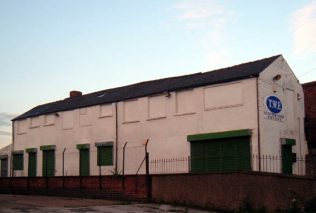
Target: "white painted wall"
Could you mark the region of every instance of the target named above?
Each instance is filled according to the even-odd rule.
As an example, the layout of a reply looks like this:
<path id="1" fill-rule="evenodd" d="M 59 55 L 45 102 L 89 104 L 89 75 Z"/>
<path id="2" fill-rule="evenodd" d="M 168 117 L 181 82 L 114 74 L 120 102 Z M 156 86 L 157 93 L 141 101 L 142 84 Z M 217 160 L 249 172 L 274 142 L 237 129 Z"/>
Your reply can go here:
<path id="1" fill-rule="evenodd" d="M 56 145 L 55 154 L 56 152 L 56 175 L 62 175 L 62 153 L 65 148 L 65 175 L 79 175 L 79 150 L 75 148 L 77 144 L 90 144 L 90 164 L 91 174 L 97 174 L 99 170 L 96 168 L 97 154 L 95 142 L 115 141 L 115 125 L 114 104 L 108 104 L 110 105 L 94 106 L 83 109 L 77 109 L 69 111 L 55 113 L 48 115 L 43 115 L 39 116 L 40 125 L 36 127 L 31 127 L 31 117 L 20 121 L 14 121 L 14 128 L 18 129 L 21 123 L 26 126 L 22 128 L 26 131 L 15 131 L 14 150 L 25 150 L 27 148 L 37 148 L 38 159 L 37 164 L 37 174 L 42 176 L 42 151 L 40 150 L 40 146 L 45 145 Z M 24 171 L 15 171 L 15 175 L 27 175 L 28 167 L 27 168 L 28 154 L 24 151 Z M 104 166 L 102 169 L 102 174 L 110 174 L 113 169 L 113 166 Z"/>
<path id="2" fill-rule="evenodd" d="M 281 143 L 280 138 L 290 138 L 296 140 L 296 144 L 292 149 L 297 155 L 305 158 L 307 151 L 307 143 L 305 139 L 304 128 L 304 95 L 302 87 L 298 80 L 282 56 L 280 57 L 263 72 L 259 75 L 259 103 L 260 121 L 261 155 L 281 155 Z M 281 112 L 285 117 L 283 122 L 271 120 L 264 118 L 265 105 L 264 102 L 264 98 L 271 95 L 276 96 L 283 102 L 283 108 Z M 299 165 L 296 163 L 293 168 L 295 172 L 304 173 L 305 164 Z M 272 80 L 277 74 L 281 74 L 281 79 L 277 81 Z M 277 170 L 281 171 L 281 167 L 279 164 Z"/>
<path id="3" fill-rule="evenodd" d="M 150 139 L 148 147 L 151 159 L 160 158 L 182 157 L 190 155 L 190 144 L 187 140 L 187 135 L 243 129 L 253 129 L 252 143 L 257 144 L 257 132 L 256 128 L 257 124 L 256 117 L 257 113 L 256 108 L 256 79 L 250 79 L 237 82 L 213 86 L 197 88 L 183 91 L 171 92 L 171 97 L 159 96 L 154 98 L 165 99 L 166 115 L 161 114 L 155 119 L 148 117 L 148 113 L 140 113 L 140 117 L 139 122 L 122 124 L 119 128 L 119 147 L 122 147 L 124 141 L 129 141 L 130 145 L 144 142 L 148 138 Z M 146 107 L 150 105 L 151 97 L 147 97 L 138 99 L 139 107 L 141 112 L 146 111 Z M 214 93 L 211 93 L 212 90 L 221 91 L 220 95 L 213 101 Z M 127 161 L 127 168 L 133 168 L 135 161 Z M 238 95 L 237 102 L 235 95 L 239 92 L 232 93 L 231 89 L 236 89 L 240 91 Z M 253 152 L 256 152 L 256 147 L 253 145 Z M 159 108 L 164 108 L 159 102 Z M 119 159 L 121 159 L 121 154 L 119 151 Z M 137 158 L 137 163 L 142 159 Z M 227 100 L 226 104 L 221 100 Z M 119 116 L 119 121 L 121 124 L 121 119 Z M 220 103 L 217 107 L 216 102 Z M 210 107 L 211 103 L 215 106 Z M 227 91 L 223 88 L 229 88 Z"/>
<path id="4" fill-rule="evenodd" d="M 149 139 L 148 149 L 151 159 L 158 158 L 185 157 L 190 155 L 190 145 L 187 141 L 187 135 L 243 129 L 253 129 L 252 144 L 252 152 L 257 153 L 256 145 L 257 143 L 256 78 L 236 82 L 197 88 L 183 91 L 171 92 L 169 97 L 164 94 L 124 101 L 117 104 L 118 113 L 118 171 L 122 172 L 122 156 L 124 143 L 127 141 L 125 173 L 135 174 L 144 157 L 144 142 Z M 28 148 L 38 148 L 38 159 L 37 165 L 38 175 L 41 175 L 42 167 L 42 153 L 39 149 L 41 145 L 56 145 L 56 175 L 62 175 L 62 152 L 65 147 L 65 175 L 79 175 L 79 152 L 76 148 L 76 144 L 90 144 L 90 165 L 91 175 L 97 175 L 99 171 L 96 165 L 96 151 L 95 142 L 115 141 L 115 104 L 96 106 L 63 112 L 57 114 L 43 115 L 35 119 L 30 118 L 14 122 L 15 132 L 14 150 L 24 150 Z M 28 153 L 24 154 L 25 163 L 24 171 L 15 171 L 16 175 L 27 175 L 27 165 Z M 114 170 L 113 166 L 102 166 L 102 174 L 110 174 Z M 144 165 L 139 172 L 144 174 Z"/>

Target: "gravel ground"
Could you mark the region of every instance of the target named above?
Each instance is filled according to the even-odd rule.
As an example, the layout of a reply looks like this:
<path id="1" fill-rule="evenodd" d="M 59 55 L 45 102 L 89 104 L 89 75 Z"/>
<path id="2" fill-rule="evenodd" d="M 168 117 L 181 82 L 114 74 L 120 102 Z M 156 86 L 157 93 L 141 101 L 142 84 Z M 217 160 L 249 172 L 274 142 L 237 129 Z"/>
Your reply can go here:
<path id="1" fill-rule="evenodd" d="M 6 195 L 0 194 L 0 213 L 9 213 L 13 212 L 30 213 L 38 213 L 42 212 L 53 213 L 77 213 L 86 212 L 99 213 L 99 212 L 106 213 L 144 213 L 173 212 L 200 213 L 207 213 L 210 211 L 202 211 L 185 207 L 166 205 L 154 204 L 150 204 L 128 203 L 124 201 L 118 201 L 95 199 L 88 199 L 72 198 L 58 197 L 36 196 L 12 195 Z"/>

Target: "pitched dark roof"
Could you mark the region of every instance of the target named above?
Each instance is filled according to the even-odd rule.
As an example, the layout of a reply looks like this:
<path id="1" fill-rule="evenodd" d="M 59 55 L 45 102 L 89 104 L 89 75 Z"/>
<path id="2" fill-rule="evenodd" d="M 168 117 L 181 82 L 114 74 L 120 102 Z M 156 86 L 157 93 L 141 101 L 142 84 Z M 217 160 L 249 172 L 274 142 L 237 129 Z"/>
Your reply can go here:
<path id="1" fill-rule="evenodd" d="M 168 91 L 172 91 L 191 88 L 213 84 L 228 82 L 247 78 L 256 77 L 263 71 L 281 55 L 277 55 L 271 57 L 251 62 L 241 64 L 230 67 L 202 73 L 198 73 L 176 77 L 155 80 L 143 82 L 121 87 L 104 90 L 76 97 L 66 98 L 66 99 L 46 104 L 40 105 L 32 109 L 13 119 L 13 121 L 25 118 L 62 111 L 102 104 L 111 103 L 151 95 L 162 93 Z"/>

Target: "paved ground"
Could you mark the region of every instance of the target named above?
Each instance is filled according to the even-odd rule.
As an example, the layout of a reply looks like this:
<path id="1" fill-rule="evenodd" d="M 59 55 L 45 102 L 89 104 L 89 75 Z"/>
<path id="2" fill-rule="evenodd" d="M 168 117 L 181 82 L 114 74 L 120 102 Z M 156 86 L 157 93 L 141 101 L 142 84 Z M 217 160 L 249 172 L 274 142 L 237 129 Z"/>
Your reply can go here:
<path id="1" fill-rule="evenodd" d="M 0 194 L 0 213 L 9 213 L 13 212 L 30 213 L 38 213 L 42 212 L 53 213 L 79 213 L 84 212 L 101 213 L 99 212 L 108 213 L 144 213 L 173 212 L 200 213 L 206 213 L 210 211 L 203 211 L 176 206 L 153 204 L 149 204 L 129 203 L 122 201 L 115 201 L 95 199 L 87 199 L 73 198 L 57 197 L 35 196 L 11 195 L 4 195 Z"/>

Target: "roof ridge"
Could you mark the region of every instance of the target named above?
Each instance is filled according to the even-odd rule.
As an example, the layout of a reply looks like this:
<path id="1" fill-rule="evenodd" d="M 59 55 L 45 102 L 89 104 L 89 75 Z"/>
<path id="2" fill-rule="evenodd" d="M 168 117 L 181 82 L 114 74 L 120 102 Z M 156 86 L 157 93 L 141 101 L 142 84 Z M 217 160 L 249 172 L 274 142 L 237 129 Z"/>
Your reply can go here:
<path id="1" fill-rule="evenodd" d="M 208 71 L 202 72 L 198 72 L 190 74 L 180 75 L 162 78 L 157 79 L 147 80 L 139 82 L 126 85 L 122 86 L 115 87 L 102 90 L 94 92 L 88 93 L 81 96 L 83 96 L 101 93 L 106 91 L 116 89 L 132 86 L 137 85 L 154 82 L 165 80 L 178 78 L 183 77 L 187 77 L 202 74 L 213 72 L 220 71 L 231 68 L 249 64 L 269 59 L 276 58 L 283 55 L 279 54 L 273 56 L 260 59 L 246 62 L 235 65 L 230 66 Z M 68 99 L 67 97 L 66 99 Z"/>

